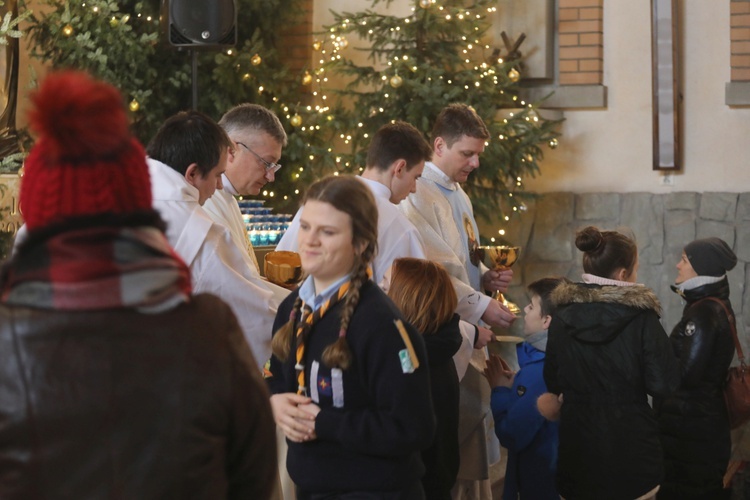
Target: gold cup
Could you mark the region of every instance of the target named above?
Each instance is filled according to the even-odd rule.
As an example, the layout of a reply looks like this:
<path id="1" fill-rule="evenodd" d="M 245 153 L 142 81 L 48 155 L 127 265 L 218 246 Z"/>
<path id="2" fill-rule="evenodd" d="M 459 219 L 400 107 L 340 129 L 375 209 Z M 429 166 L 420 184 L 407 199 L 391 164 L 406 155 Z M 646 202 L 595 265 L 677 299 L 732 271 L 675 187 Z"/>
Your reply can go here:
<path id="1" fill-rule="evenodd" d="M 498 271 L 504 270 L 512 266 L 518 259 L 520 252 L 520 247 L 514 246 L 506 246 L 481 246 L 478 248 L 479 254 L 486 266 L 490 269 Z M 499 301 L 512 313 L 517 315 L 521 312 L 520 308 L 515 304 L 507 300 L 501 292 L 495 291 L 493 294 L 493 298 Z"/>
<path id="2" fill-rule="evenodd" d="M 302 269 L 300 257 L 298 253 L 289 251 L 271 251 L 264 255 L 264 274 L 269 281 L 280 286 L 287 288 L 292 288 L 300 282 L 302 277 Z"/>

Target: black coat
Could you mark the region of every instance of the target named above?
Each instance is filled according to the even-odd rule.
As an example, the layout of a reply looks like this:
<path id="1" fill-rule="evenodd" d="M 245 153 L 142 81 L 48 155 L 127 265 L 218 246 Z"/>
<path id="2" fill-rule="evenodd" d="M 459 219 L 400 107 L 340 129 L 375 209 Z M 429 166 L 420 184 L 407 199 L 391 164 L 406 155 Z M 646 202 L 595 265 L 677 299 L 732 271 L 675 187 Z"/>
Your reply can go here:
<path id="1" fill-rule="evenodd" d="M 451 499 L 450 492 L 455 482 L 459 467 L 459 447 L 458 430 L 459 408 L 459 381 L 453 357 L 461 346 L 462 338 L 459 327 L 459 315 L 454 315 L 452 319 L 441 327 L 436 333 L 423 335 L 427 351 L 428 363 L 430 370 L 430 384 L 433 396 L 433 406 L 436 418 L 436 434 L 431 446 L 422 452 L 422 458 L 426 469 L 422 482 L 427 499 L 434 500 Z"/>
<path id="2" fill-rule="evenodd" d="M 645 494 L 662 482 L 663 473 L 662 452 L 655 418 L 646 395 L 665 395 L 676 389 L 679 380 L 677 366 L 666 333 L 659 322 L 659 303 L 652 291 L 643 286 L 603 286 L 571 283 L 561 285 L 552 293 L 552 300 L 559 306 L 550 324 L 544 374 L 550 392 L 563 394 L 559 433 L 559 454 L 557 474 L 558 492 L 567 499 L 633 499 Z"/>
<path id="3" fill-rule="evenodd" d="M 686 291 L 683 296 L 687 302 L 682 318 L 672 331 L 670 339 L 675 355 L 679 358 L 681 377 L 679 389 L 670 398 L 656 398 L 655 403 L 665 455 L 666 480 L 659 494 L 659 498 L 721 498 L 723 477 L 730 457 L 731 448 L 729 424 L 722 389 L 735 350 L 731 331 L 727 316 L 720 304 L 710 300 L 698 302 L 708 296 L 720 298 L 731 312 L 728 283 L 726 279 Z"/>

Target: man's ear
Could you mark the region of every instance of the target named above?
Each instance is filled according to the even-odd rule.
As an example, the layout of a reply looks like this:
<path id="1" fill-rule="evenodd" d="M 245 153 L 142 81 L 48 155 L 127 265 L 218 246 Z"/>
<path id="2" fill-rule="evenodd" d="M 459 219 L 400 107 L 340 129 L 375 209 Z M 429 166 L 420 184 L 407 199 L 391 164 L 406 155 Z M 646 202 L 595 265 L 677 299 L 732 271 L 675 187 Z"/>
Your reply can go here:
<path id="1" fill-rule="evenodd" d="M 192 186 L 196 186 L 198 180 L 202 178 L 202 176 L 197 164 L 198 163 L 191 163 L 187 168 L 184 176 L 187 182 Z"/>
<path id="2" fill-rule="evenodd" d="M 405 159 L 399 159 L 392 163 L 392 170 L 394 176 L 399 178 L 405 174 L 407 170 L 407 163 Z"/>
<path id="3" fill-rule="evenodd" d="M 543 321 L 542 323 L 543 329 L 548 329 L 550 325 L 552 317 L 552 316 L 548 314 L 543 317 Z"/>
<path id="4" fill-rule="evenodd" d="M 440 157 L 444 154 L 447 145 L 442 137 L 436 137 L 433 142 L 433 155 Z"/>

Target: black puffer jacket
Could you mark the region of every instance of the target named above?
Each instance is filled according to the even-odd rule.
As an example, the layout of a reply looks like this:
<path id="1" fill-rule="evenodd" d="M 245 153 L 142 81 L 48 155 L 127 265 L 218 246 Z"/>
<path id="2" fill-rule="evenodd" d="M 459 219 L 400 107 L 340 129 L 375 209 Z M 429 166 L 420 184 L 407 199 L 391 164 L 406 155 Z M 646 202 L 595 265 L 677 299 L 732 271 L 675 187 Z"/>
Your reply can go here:
<path id="1" fill-rule="evenodd" d="M 720 298 L 731 312 L 728 282 L 724 280 L 689 290 L 682 294 L 687 302 L 682 318 L 672 331 L 670 339 L 675 355 L 680 359 L 681 381 L 678 391 L 668 398 L 654 398 L 665 455 L 666 480 L 659 494 L 659 498 L 721 498 L 723 477 L 730 457 L 730 429 L 722 389 L 735 350 L 728 318 L 721 305 L 711 300 L 701 300 L 707 297 Z"/>
<path id="2" fill-rule="evenodd" d="M 558 492 L 567 499 L 633 499 L 645 494 L 662 482 L 663 475 L 662 454 L 656 421 L 646 395 L 665 395 L 676 389 L 679 380 L 676 360 L 672 353 L 666 333 L 659 322 L 660 304 L 652 291 L 641 285 L 620 287 L 585 284 L 562 284 L 552 293 L 552 300 L 559 306 L 550 326 L 544 374 L 546 384 L 551 392 L 563 394 L 559 433 Z"/>

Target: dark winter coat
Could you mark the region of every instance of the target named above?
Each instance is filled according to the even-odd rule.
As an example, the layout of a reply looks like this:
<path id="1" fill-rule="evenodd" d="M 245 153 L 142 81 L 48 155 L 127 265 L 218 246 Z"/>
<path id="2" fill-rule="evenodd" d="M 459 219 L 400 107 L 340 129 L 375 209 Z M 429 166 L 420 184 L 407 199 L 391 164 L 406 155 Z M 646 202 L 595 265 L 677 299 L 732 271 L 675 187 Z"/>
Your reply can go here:
<path id="1" fill-rule="evenodd" d="M 527 342 L 517 345 L 517 354 L 520 370 L 515 376 L 512 388 L 499 386 L 492 390 L 491 406 L 495 423 L 495 431 L 502 446 L 507 449 L 508 459 L 502 498 L 532 500 L 558 499 L 555 482 L 558 442 L 558 422 L 547 421 L 538 411 L 536 402 L 539 396 L 547 391 L 543 378 L 545 352 L 537 349 Z"/>
<path id="2" fill-rule="evenodd" d="M 275 435 L 268 393 L 230 307 L 214 296 L 199 295 L 190 302 L 158 314 L 143 314 L 128 308 L 96 311 L 55 311 L 0 304 L 0 498 L 25 500 L 56 498 L 83 499 L 131 498 L 136 499 L 228 499 L 267 498 L 276 472 Z"/>
<path id="3" fill-rule="evenodd" d="M 459 413 L 459 382 L 453 356 L 461 346 L 462 338 L 459 326 L 459 315 L 454 315 L 452 319 L 441 327 L 436 333 L 423 335 L 426 347 L 430 374 L 430 384 L 433 396 L 433 406 L 436 418 L 436 433 L 432 445 L 421 453 L 426 470 L 422 480 L 426 498 L 430 500 L 447 500 L 451 498 L 450 492 L 455 482 L 459 467 L 458 423 Z"/>
<path id="4" fill-rule="evenodd" d="M 550 392 L 563 394 L 564 401 L 561 409 L 557 482 L 558 492 L 568 500 L 585 499 L 616 499 L 631 500 L 645 494 L 661 483 L 663 478 L 663 461 L 656 420 L 646 395 L 667 395 L 677 388 L 679 377 L 677 365 L 666 334 L 659 321 L 660 304 L 651 290 L 641 285 L 627 286 L 606 286 L 570 283 L 560 285 L 552 294 L 552 299 L 558 307 L 550 325 L 544 374 Z"/>
<path id="5" fill-rule="evenodd" d="M 659 493 L 660 498 L 690 499 L 695 498 L 721 498 L 723 477 L 730 457 L 730 429 L 722 389 L 735 350 L 731 331 L 727 316 L 721 305 L 710 300 L 700 300 L 708 296 L 720 298 L 731 312 L 728 283 L 726 279 L 685 291 L 684 298 L 687 302 L 681 319 L 670 335 L 671 344 L 680 364 L 681 378 L 679 389 L 670 398 L 655 398 L 654 405 L 658 418 L 665 456 L 666 479 Z"/>

